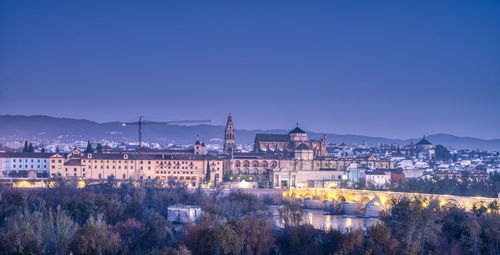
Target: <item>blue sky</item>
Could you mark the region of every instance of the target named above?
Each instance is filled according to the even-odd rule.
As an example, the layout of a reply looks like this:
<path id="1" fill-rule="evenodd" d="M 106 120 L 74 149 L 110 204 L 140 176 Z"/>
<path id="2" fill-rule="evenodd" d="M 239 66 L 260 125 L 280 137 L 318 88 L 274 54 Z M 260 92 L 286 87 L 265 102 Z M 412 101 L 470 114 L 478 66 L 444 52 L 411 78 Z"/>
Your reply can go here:
<path id="1" fill-rule="evenodd" d="M 396 138 L 418 137 L 424 134 L 441 133 L 488 138 L 500 138 L 500 1 L 129 1 L 17 1 L 1 0 L 0 5 L 0 114 L 37 114 L 88 119 L 98 121 L 131 121 L 141 114 L 152 120 L 210 119 L 216 124 L 223 124 L 228 111 L 233 114 L 236 128 L 254 129 L 293 128 L 297 121 L 307 130 L 332 133 L 369 135 Z"/>

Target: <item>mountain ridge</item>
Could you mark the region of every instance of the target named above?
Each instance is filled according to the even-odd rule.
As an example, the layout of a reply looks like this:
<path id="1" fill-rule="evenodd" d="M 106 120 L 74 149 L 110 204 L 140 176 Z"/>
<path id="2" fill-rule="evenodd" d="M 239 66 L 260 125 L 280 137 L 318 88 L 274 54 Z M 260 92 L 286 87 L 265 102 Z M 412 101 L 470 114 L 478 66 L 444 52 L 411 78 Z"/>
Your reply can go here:
<path id="1" fill-rule="evenodd" d="M 100 123 L 85 119 L 78 119 L 40 115 L 0 115 L 0 143 L 27 140 L 47 142 L 55 141 L 68 142 L 105 139 L 119 142 L 130 141 L 137 141 L 137 126 L 122 126 L 121 122 L 116 121 Z M 199 124 L 197 125 L 147 125 L 143 127 L 143 140 L 148 142 L 188 144 L 193 142 L 197 137 L 215 143 L 221 143 L 224 135 L 224 126 L 220 125 Z M 462 137 L 451 134 L 439 133 L 425 137 L 434 144 L 440 144 L 460 149 L 479 149 L 500 151 L 500 139 L 486 139 L 470 137 Z M 329 143 L 361 144 L 365 142 L 369 145 L 374 145 L 379 143 L 407 145 L 411 142 L 412 138 L 404 139 L 390 138 L 350 134 L 337 134 L 306 131 L 311 139 L 319 139 L 325 134 Z M 256 133 L 279 133 L 286 134 L 290 130 L 278 129 L 254 129 L 250 130 L 240 129 L 236 128 L 236 143 L 247 144 L 252 144 Z M 412 141 L 418 143 L 419 138 Z"/>

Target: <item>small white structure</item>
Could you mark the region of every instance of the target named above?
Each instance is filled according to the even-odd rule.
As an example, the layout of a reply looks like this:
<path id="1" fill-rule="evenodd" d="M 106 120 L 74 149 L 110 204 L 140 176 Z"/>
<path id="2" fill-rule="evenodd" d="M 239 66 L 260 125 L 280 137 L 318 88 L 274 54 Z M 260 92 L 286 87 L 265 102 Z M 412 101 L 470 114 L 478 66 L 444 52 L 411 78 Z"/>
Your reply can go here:
<path id="1" fill-rule="evenodd" d="M 193 222 L 200 218 L 202 211 L 200 207 L 199 206 L 183 205 L 178 204 L 173 206 L 168 207 L 168 220 L 172 222 L 179 223 L 184 223 Z"/>
<path id="2" fill-rule="evenodd" d="M 387 186 L 390 182 L 390 173 L 388 174 L 383 171 L 379 170 L 373 170 L 375 171 L 366 172 L 366 185 L 369 186 L 373 186 L 379 188 L 383 188 Z"/>
<path id="3" fill-rule="evenodd" d="M 424 175 L 424 169 L 404 169 L 403 172 L 405 176 L 406 179 L 416 178 L 420 178 L 421 177 Z"/>
<path id="4" fill-rule="evenodd" d="M 281 169 L 276 171 L 272 171 L 270 174 L 270 179 L 271 179 L 273 188 L 277 188 L 279 189 L 292 187 L 295 188 L 335 188 L 340 186 L 341 181 L 347 179 L 346 172 L 329 169 L 315 170 L 309 170 L 297 171 L 291 170 Z"/>

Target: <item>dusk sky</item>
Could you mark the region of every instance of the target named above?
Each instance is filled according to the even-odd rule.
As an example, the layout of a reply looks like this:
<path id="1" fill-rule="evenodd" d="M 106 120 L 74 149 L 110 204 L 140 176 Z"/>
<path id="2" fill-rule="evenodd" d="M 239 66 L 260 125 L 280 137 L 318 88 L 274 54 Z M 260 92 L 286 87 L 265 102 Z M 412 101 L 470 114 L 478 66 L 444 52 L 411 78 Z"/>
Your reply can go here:
<path id="1" fill-rule="evenodd" d="M 216 124 L 224 124 L 228 112 L 233 115 L 236 128 L 255 129 L 293 128 L 297 121 L 306 130 L 329 133 L 366 135 L 399 138 L 419 137 L 425 134 L 443 133 L 484 138 L 500 138 L 500 1 L 223 1 L 51 1 L 1 0 L 0 5 L 0 114 L 45 115 L 60 117 L 83 118 L 100 122 L 113 121 L 131 121 L 142 115 L 151 120 L 210 119 Z"/>

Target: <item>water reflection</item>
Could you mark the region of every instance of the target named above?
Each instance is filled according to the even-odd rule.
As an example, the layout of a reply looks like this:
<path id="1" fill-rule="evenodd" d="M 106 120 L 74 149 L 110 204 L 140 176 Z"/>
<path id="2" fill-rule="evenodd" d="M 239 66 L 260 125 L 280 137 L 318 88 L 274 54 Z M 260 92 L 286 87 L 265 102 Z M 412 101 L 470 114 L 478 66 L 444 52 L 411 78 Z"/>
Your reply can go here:
<path id="1" fill-rule="evenodd" d="M 354 216 L 342 215 L 325 215 L 324 211 L 315 210 L 311 210 L 305 209 L 302 222 L 304 223 L 311 224 L 314 228 L 327 230 L 331 228 L 334 229 L 338 229 L 344 231 L 350 228 L 353 229 L 360 228 L 364 230 L 370 227 L 378 221 L 380 221 L 376 218 L 363 218 Z M 276 225 L 283 227 L 284 223 L 281 219 L 279 210 L 280 206 L 269 206 L 273 214 L 273 218 Z"/>

